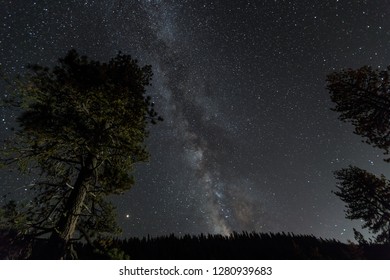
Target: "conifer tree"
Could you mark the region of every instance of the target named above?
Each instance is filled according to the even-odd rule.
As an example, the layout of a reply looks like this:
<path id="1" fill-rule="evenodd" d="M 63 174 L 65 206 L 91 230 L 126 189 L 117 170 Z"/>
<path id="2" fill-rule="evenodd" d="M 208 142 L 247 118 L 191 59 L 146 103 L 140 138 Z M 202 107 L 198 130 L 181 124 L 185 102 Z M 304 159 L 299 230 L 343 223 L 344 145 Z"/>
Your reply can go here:
<path id="1" fill-rule="evenodd" d="M 367 66 L 355 70 L 349 69 L 331 73 L 327 78 L 327 87 L 331 96 L 331 100 L 337 105 L 332 109 L 340 114 L 339 119 L 345 122 L 351 122 L 355 129 L 354 133 L 363 137 L 365 142 L 382 150 L 385 155 L 389 155 L 390 147 L 390 84 L 389 75 L 390 67 L 385 70 L 375 70 Z M 335 193 L 347 204 L 346 217 L 350 219 L 363 220 L 363 227 L 376 234 L 374 241 L 380 243 L 390 243 L 390 182 L 383 175 L 377 176 L 354 166 L 350 166 L 335 172 L 338 183 L 338 189 Z M 354 230 L 356 239 L 361 243 L 366 243 L 362 234 Z M 385 161 L 390 162 L 389 157 Z"/>
<path id="2" fill-rule="evenodd" d="M 28 171 L 38 178 L 31 187 L 35 190 L 35 196 L 25 208 L 31 234 L 38 236 L 49 236 L 47 249 L 44 258 L 55 259 L 65 258 L 71 241 L 75 238 L 83 237 L 89 239 L 98 233 L 112 233 L 118 231 L 114 215 L 114 206 L 105 198 L 112 194 L 120 194 L 130 189 L 134 182 L 132 172 L 136 163 L 146 161 L 149 155 L 146 149 L 144 142 L 148 134 L 148 123 L 155 123 L 161 119 L 155 111 L 150 97 L 146 96 L 146 88 L 150 83 L 152 76 L 151 66 L 139 67 L 137 61 L 126 55 L 120 53 L 107 63 L 91 60 L 85 56 L 81 56 L 74 50 L 70 50 L 64 58 L 59 59 L 59 64 L 51 68 L 34 65 L 29 65 L 30 73 L 19 78 L 17 88 L 13 97 L 7 101 L 9 105 L 16 106 L 21 113 L 17 119 L 19 128 L 7 149 L 7 155 L 1 159 L 5 165 L 17 164 L 22 171 Z"/>

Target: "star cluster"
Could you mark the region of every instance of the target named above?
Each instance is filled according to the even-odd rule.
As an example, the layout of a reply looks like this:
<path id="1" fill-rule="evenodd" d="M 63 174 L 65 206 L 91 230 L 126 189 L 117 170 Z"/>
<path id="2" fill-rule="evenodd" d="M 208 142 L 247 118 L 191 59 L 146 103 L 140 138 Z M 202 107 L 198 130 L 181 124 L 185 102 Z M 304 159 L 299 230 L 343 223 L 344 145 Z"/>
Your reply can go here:
<path id="1" fill-rule="evenodd" d="M 153 127 L 147 143 L 151 156 L 150 163 L 137 165 L 135 187 L 123 196 L 113 198 L 125 236 L 197 233 L 213 233 L 228 234 L 233 231 L 281 231 L 314 234 L 323 238 L 352 239 L 352 228 L 360 225 L 344 218 L 343 205 L 331 191 L 335 189 L 334 170 L 354 164 L 377 174 L 387 174 L 381 152 L 361 142 L 360 138 L 352 134 L 352 127 L 338 121 L 325 88 L 325 75 L 336 69 L 370 65 L 384 68 L 389 60 L 390 25 L 387 19 L 390 11 L 386 1 L 311 0 L 299 1 L 267 0 L 227 1 L 179 0 L 47 1 L 19 1 L 4 1 L 0 14 L 0 64 L 2 71 L 11 76 L 23 72 L 27 63 L 53 64 L 72 47 L 94 59 L 107 60 L 119 51 L 130 54 L 144 64 L 151 64 L 154 72 L 153 86 L 148 90 L 165 122 Z M 2 172 L 1 189 L 5 193 L 27 184 L 34 178 L 18 178 Z M 16 116 L 7 111 L 1 111 L 1 139 L 7 138 Z M 22 188 L 19 198 L 23 200 L 27 192 Z M 6 94 L 4 82 L 0 88 Z"/>

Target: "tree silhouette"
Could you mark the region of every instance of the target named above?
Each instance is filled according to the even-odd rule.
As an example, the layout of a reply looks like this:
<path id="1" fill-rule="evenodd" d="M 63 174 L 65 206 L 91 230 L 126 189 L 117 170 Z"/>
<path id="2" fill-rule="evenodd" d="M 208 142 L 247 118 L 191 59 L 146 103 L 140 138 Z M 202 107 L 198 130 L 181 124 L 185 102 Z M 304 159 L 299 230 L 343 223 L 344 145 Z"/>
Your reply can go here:
<path id="1" fill-rule="evenodd" d="M 145 86 L 150 85 L 152 75 L 151 66 L 139 67 L 136 60 L 127 55 L 119 54 L 106 63 L 101 63 L 80 55 L 74 50 L 70 50 L 64 58 L 59 59 L 59 64 L 51 69 L 37 65 L 29 65 L 30 73 L 18 79 L 18 87 L 8 104 L 21 109 L 21 113 L 17 120 L 20 128 L 12 142 L 6 149 L 7 155 L 2 158 L 6 165 L 18 164 L 19 169 L 38 175 L 39 179 L 31 186 L 35 191 L 35 198 L 26 206 L 30 233 L 36 236 L 50 235 L 46 254 L 42 257 L 55 259 L 64 258 L 72 239 L 84 237 L 88 239 L 99 233 L 111 233 L 119 231 L 113 215 L 114 206 L 104 198 L 112 194 L 120 194 L 129 189 L 134 183 L 132 172 L 135 163 L 147 160 L 149 155 L 145 148 L 144 141 L 148 134 L 147 123 L 155 123 L 161 119 L 154 110 L 154 105 L 146 94 Z"/>
<path id="2" fill-rule="evenodd" d="M 354 133 L 363 137 L 366 143 L 383 150 L 384 154 L 388 156 L 390 149 L 390 88 L 389 73 L 390 67 L 386 70 L 374 70 L 370 67 L 366 66 L 356 70 L 350 69 L 332 73 L 327 76 L 328 88 L 332 100 L 337 105 L 332 109 L 340 114 L 339 119 L 343 121 L 352 123 L 355 129 Z M 346 217 L 350 219 L 364 220 L 363 228 L 368 228 L 372 233 L 377 234 L 375 241 L 381 243 L 390 243 L 390 183 L 383 175 L 379 177 L 357 167 L 349 166 L 349 167 L 335 172 L 336 177 L 339 181 L 338 188 L 335 194 L 347 203 Z M 354 229 L 356 240 L 364 242 L 362 235 Z M 389 158 L 384 161 L 390 162 Z"/>

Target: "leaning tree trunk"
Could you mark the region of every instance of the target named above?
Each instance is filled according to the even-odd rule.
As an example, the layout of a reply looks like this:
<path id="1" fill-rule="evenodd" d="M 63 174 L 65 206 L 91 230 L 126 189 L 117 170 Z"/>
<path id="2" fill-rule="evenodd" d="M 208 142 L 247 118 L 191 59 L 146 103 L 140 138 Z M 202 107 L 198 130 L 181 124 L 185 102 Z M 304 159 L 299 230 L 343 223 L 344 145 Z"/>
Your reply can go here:
<path id="1" fill-rule="evenodd" d="M 45 259 L 64 259 L 66 254 L 69 243 L 75 231 L 79 216 L 81 213 L 84 201 L 88 191 L 89 191 L 91 181 L 94 176 L 95 158 L 90 157 L 86 165 L 82 167 L 76 180 L 72 190 L 65 204 L 65 209 L 49 239 L 48 246 L 44 253 Z"/>

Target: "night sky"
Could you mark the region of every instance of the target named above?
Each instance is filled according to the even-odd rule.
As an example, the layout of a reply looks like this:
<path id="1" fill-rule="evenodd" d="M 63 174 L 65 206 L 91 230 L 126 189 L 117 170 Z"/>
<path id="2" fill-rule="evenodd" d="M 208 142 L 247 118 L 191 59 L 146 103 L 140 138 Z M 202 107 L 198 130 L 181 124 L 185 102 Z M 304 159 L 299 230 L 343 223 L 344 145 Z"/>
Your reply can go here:
<path id="1" fill-rule="evenodd" d="M 150 235 L 211 233 L 228 234 L 233 231 L 288 232 L 308 234 L 345 241 L 353 238 L 352 228 L 361 224 L 344 219 L 344 205 L 331 191 L 336 189 L 332 171 L 353 164 L 377 174 L 387 174 L 388 167 L 382 160 L 381 151 L 361 142 L 361 138 L 352 133 L 353 127 L 338 120 L 325 87 L 326 74 L 341 68 L 356 68 L 364 65 L 385 68 L 390 60 L 390 5 L 386 0 L 330 0 L 326 1 L 238 0 L 212 1 L 192 0 L 54 1 L 0 0 L 0 67 L 9 77 L 24 72 L 27 62 L 51 66 L 71 48 L 91 58 L 106 61 L 121 51 L 138 59 L 141 65 L 151 64 L 154 72 L 153 85 L 148 90 L 165 122 L 152 126 L 147 144 L 151 155 L 150 162 L 137 165 L 135 185 L 128 193 L 113 199 L 118 211 L 118 220 L 125 237 Z M 0 192 L 10 192 L 20 200 L 29 199 L 29 189 L 22 186 L 32 182 L 35 178 L 24 178 L 2 171 L 0 175 Z M 2 121 L 0 128 L 1 139 L 9 137 L 16 115 L 4 109 L 0 117 Z M 4 81 L 1 85 L 2 95 L 6 94 Z"/>

